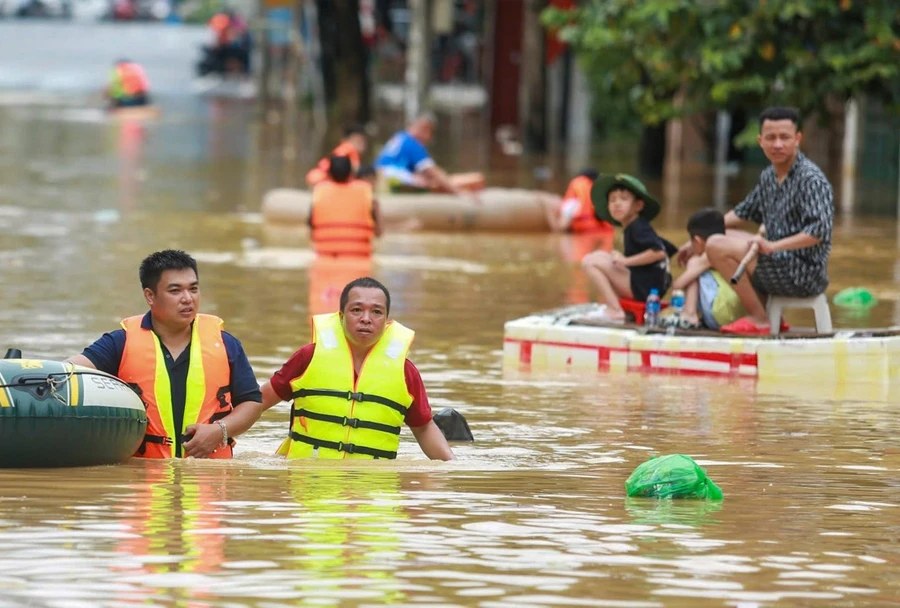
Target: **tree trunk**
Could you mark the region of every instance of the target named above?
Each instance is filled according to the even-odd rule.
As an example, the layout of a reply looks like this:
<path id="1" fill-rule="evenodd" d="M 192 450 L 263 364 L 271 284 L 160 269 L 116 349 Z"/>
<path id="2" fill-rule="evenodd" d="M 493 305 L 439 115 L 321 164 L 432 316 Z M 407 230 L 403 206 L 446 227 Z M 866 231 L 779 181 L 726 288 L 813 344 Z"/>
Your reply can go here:
<path id="1" fill-rule="evenodd" d="M 369 73 L 369 54 L 363 40 L 359 20 L 359 0 L 317 0 L 318 18 L 321 49 L 322 72 L 324 77 L 326 97 L 330 104 L 332 117 L 341 123 L 367 122 L 371 119 Z"/>
<path id="2" fill-rule="evenodd" d="M 666 132 L 667 122 L 665 121 L 655 125 L 649 126 L 645 126 L 642 131 L 639 146 L 639 172 L 643 175 L 651 177 L 662 177 L 665 158 L 666 142 Z"/>
<path id="3" fill-rule="evenodd" d="M 526 0 L 523 27 L 522 58 L 522 72 L 520 88 L 521 129 L 526 146 L 531 151 L 542 152 L 547 150 L 547 73 L 544 52 L 545 33 L 540 21 L 540 12 L 546 5 L 546 0 Z"/>

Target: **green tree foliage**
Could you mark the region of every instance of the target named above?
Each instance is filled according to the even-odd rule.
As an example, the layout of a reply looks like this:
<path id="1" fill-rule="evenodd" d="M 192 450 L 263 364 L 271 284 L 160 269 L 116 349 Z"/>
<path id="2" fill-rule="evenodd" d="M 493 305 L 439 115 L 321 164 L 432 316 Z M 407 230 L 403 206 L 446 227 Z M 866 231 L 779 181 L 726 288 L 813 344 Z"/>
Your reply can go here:
<path id="1" fill-rule="evenodd" d="M 597 109 L 604 117 L 621 120 L 638 115 L 645 124 L 655 124 L 667 119 L 703 111 L 739 107 L 755 108 L 777 103 L 798 107 L 805 115 L 825 111 L 827 100 L 863 94 L 881 101 L 889 108 L 900 108 L 900 4 L 895 0 L 586 0 L 574 10 L 546 9 L 542 20 L 575 49 L 597 92 Z"/>

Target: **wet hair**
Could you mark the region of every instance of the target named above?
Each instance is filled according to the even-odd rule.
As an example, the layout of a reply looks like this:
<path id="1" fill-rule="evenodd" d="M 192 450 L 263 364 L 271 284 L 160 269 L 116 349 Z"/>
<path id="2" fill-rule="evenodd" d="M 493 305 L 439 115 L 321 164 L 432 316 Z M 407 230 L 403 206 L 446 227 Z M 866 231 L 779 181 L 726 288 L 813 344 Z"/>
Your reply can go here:
<path id="1" fill-rule="evenodd" d="M 350 291 L 355 288 L 375 288 L 379 289 L 385 294 L 386 302 L 386 314 L 390 313 L 391 298 L 388 289 L 382 283 L 375 279 L 370 277 L 361 277 L 349 282 L 343 289 L 340 298 L 340 311 L 343 313 L 348 303 Z"/>
<path id="2" fill-rule="evenodd" d="M 152 253 L 142 261 L 139 270 L 139 275 L 142 288 L 148 288 L 155 292 L 162 275 L 166 270 L 182 270 L 191 269 L 199 277 L 196 260 L 184 251 L 170 249 Z"/>
<path id="3" fill-rule="evenodd" d="M 773 106 L 765 109 L 759 116 L 759 127 L 762 131 L 763 123 L 767 120 L 773 121 L 790 120 L 799 131 L 800 127 L 800 115 L 798 110 L 794 108 L 788 107 Z"/>
<path id="4" fill-rule="evenodd" d="M 359 179 L 363 179 L 371 177 L 377 175 L 374 166 L 370 165 L 361 165 L 358 170 L 356 177 Z"/>
<path id="5" fill-rule="evenodd" d="M 345 138 L 349 137 L 353 135 L 357 135 L 366 136 L 367 134 L 365 128 L 362 124 L 356 123 L 352 123 L 345 126 L 344 131 L 344 136 Z"/>
<path id="6" fill-rule="evenodd" d="M 599 176 L 599 172 L 596 169 L 588 167 L 589 168 L 584 168 L 577 173 L 576 177 L 586 177 L 595 182 Z"/>
<path id="7" fill-rule="evenodd" d="M 349 158 L 345 156 L 331 156 L 329 160 L 329 167 L 328 174 L 332 181 L 339 183 L 345 183 L 349 181 L 352 176 L 353 171 L 352 164 Z"/>
<path id="8" fill-rule="evenodd" d="M 715 234 L 725 234 L 725 226 L 724 215 L 719 211 L 713 208 L 709 207 L 700 210 L 691 215 L 687 223 L 687 231 L 691 237 L 698 237 L 704 240 Z"/>

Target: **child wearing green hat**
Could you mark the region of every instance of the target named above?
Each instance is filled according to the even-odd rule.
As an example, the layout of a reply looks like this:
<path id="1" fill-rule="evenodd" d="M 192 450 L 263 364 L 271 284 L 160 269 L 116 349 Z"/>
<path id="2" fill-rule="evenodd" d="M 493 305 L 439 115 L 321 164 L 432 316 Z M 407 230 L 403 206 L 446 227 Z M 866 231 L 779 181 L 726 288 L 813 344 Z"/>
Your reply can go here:
<path id="1" fill-rule="evenodd" d="M 600 293 L 601 298 L 606 305 L 605 317 L 611 321 L 625 321 L 625 314 L 619 302 L 623 298 L 645 301 L 653 288 L 661 295 L 667 291 L 673 279 L 669 271 L 669 257 L 678 251 L 673 244 L 659 236 L 650 225 L 650 221 L 657 216 L 660 210 L 660 204 L 648 191 L 644 184 L 630 174 L 600 175 L 592 187 L 591 196 L 597 218 L 624 228 L 623 237 L 624 253 L 617 251 L 596 251 L 589 254 L 582 260 L 582 268 Z"/>

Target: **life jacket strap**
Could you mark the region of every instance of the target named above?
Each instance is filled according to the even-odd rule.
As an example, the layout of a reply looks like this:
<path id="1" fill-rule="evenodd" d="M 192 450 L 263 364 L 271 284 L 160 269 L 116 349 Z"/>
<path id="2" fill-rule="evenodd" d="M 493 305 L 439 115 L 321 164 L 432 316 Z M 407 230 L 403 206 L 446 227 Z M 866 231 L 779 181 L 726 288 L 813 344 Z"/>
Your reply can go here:
<path id="1" fill-rule="evenodd" d="M 379 431 L 395 435 L 399 435 L 401 431 L 401 427 L 362 420 L 358 418 L 350 418 L 313 412 L 303 408 L 298 409 L 294 408 L 292 412 L 293 416 L 302 416 L 310 419 L 333 423 L 343 426 L 348 426 L 352 428 L 359 428 Z"/>
<path id="2" fill-rule="evenodd" d="M 291 430 L 290 435 L 292 440 L 297 441 L 311 445 L 316 448 L 325 448 L 352 454 L 362 454 L 372 456 L 377 459 L 394 459 L 398 456 L 396 451 L 389 451 L 361 446 L 350 443 L 326 441 L 312 438 Z"/>
<path id="3" fill-rule="evenodd" d="M 332 397 L 360 402 L 366 402 L 377 403 L 392 408 L 405 416 L 409 408 L 397 402 L 380 396 L 361 393 L 362 392 L 342 391 L 327 389 L 308 389 L 302 388 L 292 393 L 293 399 L 315 396 Z"/>
<path id="4" fill-rule="evenodd" d="M 154 444 L 170 446 L 174 443 L 171 438 L 164 436 L 145 434 L 144 438 L 137 451 L 138 454 L 142 455 L 146 453 L 147 444 Z"/>

